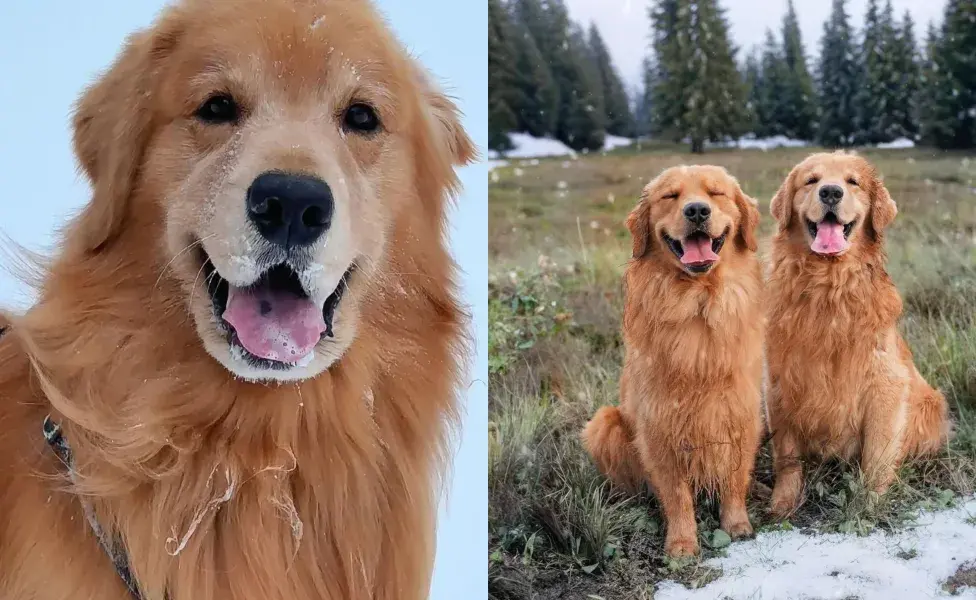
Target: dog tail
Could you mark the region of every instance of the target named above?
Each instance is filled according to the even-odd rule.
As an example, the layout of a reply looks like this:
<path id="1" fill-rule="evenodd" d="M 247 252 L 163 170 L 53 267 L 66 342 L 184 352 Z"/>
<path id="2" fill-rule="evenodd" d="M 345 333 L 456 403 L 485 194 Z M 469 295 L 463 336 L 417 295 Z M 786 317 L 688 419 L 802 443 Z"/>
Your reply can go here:
<path id="1" fill-rule="evenodd" d="M 633 491 L 637 491 L 643 478 L 639 457 L 633 443 L 634 439 L 632 427 L 617 407 L 605 406 L 598 410 L 582 431 L 582 439 L 584 446 L 602 472 L 617 484 Z"/>
<path id="2" fill-rule="evenodd" d="M 953 423 L 947 414 L 947 404 L 943 395 L 923 381 L 919 386 L 921 388 L 912 407 L 908 432 L 912 437 L 908 450 L 908 455 L 917 456 L 934 453 L 944 446 L 954 435 Z"/>

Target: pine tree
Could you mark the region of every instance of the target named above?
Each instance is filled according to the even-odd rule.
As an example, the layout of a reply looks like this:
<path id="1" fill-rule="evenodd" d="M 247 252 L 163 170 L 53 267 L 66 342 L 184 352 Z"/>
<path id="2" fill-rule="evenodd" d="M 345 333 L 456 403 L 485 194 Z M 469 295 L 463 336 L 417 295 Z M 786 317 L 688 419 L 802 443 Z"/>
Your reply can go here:
<path id="1" fill-rule="evenodd" d="M 645 56 L 642 62 L 641 83 L 636 99 L 635 108 L 636 137 L 646 137 L 651 135 L 654 130 L 652 121 L 654 109 L 653 96 L 655 85 L 655 79 L 656 67 L 651 56 Z"/>
<path id="2" fill-rule="evenodd" d="M 760 137 L 766 137 L 780 135 L 789 135 L 787 130 L 790 114 L 794 108 L 790 103 L 788 92 L 790 74 L 781 50 L 775 37 L 771 30 L 767 29 L 761 60 L 761 87 L 759 97 Z"/>
<path id="3" fill-rule="evenodd" d="M 499 0 L 488 0 L 488 68 L 489 148 L 500 151 L 510 150 L 513 146 L 507 134 L 516 128 L 517 120 L 512 106 L 515 94 L 514 59 L 514 49 L 512 43 L 512 27 L 507 13 Z"/>
<path id="4" fill-rule="evenodd" d="M 856 98 L 858 117 L 858 130 L 855 137 L 859 143 L 874 144 L 894 139 L 894 123 L 892 117 L 892 109 L 896 102 L 895 95 L 896 76 L 892 48 L 895 38 L 892 10 L 889 0 L 883 12 L 879 12 L 877 0 L 869 0 L 865 21 L 865 25 L 860 64 L 863 79 Z"/>
<path id="5" fill-rule="evenodd" d="M 716 0 L 660 0 L 655 8 L 667 19 L 674 15 L 674 22 L 656 23 L 654 41 L 661 73 L 668 75 L 657 80 L 655 99 L 657 108 L 669 107 L 665 113 L 667 121 L 663 123 L 674 134 L 689 138 L 692 152 L 702 153 L 705 141 L 722 139 L 740 133 L 744 112 L 744 90 L 734 57 L 735 51 L 729 40 L 727 21 Z M 670 38 L 659 38 L 658 34 L 672 28 L 675 34 Z M 673 101 L 673 105 L 662 103 L 659 99 Z"/>
<path id="6" fill-rule="evenodd" d="M 514 0 L 511 8 L 514 24 L 513 46 L 515 55 L 513 108 L 517 118 L 517 129 L 538 137 L 555 136 L 556 132 L 559 103 L 559 91 L 550 69 L 548 59 L 544 56 L 536 42 L 535 35 L 546 36 L 545 14 L 538 0 Z"/>
<path id="7" fill-rule="evenodd" d="M 976 0 L 949 0 L 946 7 L 940 36 L 934 41 L 929 76 L 929 83 L 924 92 L 932 97 L 926 104 L 927 110 L 923 120 L 923 130 L 925 137 L 940 148 L 976 148 Z"/>
<path id="8" fill-rule="evenodd" d="M 589 57 L 589 51 L 583 31 L 577 26 L 570 26 L 568 31 L 563 53 L 554 63 L 553 72 L 560 90 L 560 103 L 556 137 L 575 150 L 595 150 L 603 148 L 605 121 L 603 101 L 596 69 Z M 565 8 L 559 0 L 557 9 L 565 13 Z M 551 1 L 554 6 L 558 2 Z"/>
<path id="9" fill-rule="evenodd" d="M 754 49 L 746 56 L 743 72 L 743 77 L 747 99 L 746 106 L 746 115 L 743 128 L 757 136 L 761 136 L 761 126 L 764 116 L 761 111 L 764 107 L 762 95 L 763 85 L 760 58 L 758 52 Z"/>
<path id="10" fill-rule="evenodd" d="M 818 68 L 818 77 L 821 115 L 817 137 L 820 144 L 829 147 L 848 146 L 852 144 L 856 126 L 855 95 L 858 85 L 858 66 L 855 58 L 852 36 L 845 5 L 847 0 L 833 0 L 831 15 L 824 27 L 824 34 L 821 41 L 821 53 Z"/>
<path id="11" fill-rule="evenodd" d="M 939 40 L 937 29 L 931 21 L 927 30 L 923 61 L 919 79 L 919 84 L 924 93 L 920 93 L 918 105 L 919 115 L 920 137 L 925 144 L 936 145 L 936 139 L 942 135 L 941 127 L 943 120 L 939 114 L 940 103 L 937 98 L 942 95 L 940 88 L 944 83 L 944 79 L 940 76 L 939 67 L 937 63 Z"/>
<path id="12" fill-rule="evenodd" d="M 544 62 L 548 66 L 556 91 L 554 136 L 576 150 L 602 148 L 604 135 L 604 116 L 602 112 L 602 99 L 582 31 L 573 27 L 563 0 L 514 0 L 514 10 L 519 19 L 527 28 Z"/>
<path id="13" fill-rule="evenodd" d="M 627 137 L 634 135 L 634 123 L 630 108 L 628 96 L 621 79 L 614 68 L 608 51 L 595 25 L 591 23 L 589 34 L 589 46 L 593 61 L 596 65 L 601 87 L 607 126 L 607 132 L 615 135 Z"/>
<path id="14" fill-rule="evenodd" d="M 783 59 L 785 63 L 786 77 L 783 101 L 791 109 L 783 114 L 781 123 L 783 134 L 790 138 L 808 140 L 813 138 L 816 115 L 815 95 L 813 88 L 813 81 L 808 69 L 801 34 L 793 1 L 788 0 L 787 12 L 783 24 Z"/>
<path id="15" fill-rule="evenodd" d="M 891 110 L 894 137 L 903 137 L 913 140 L 917 139 L 919 130 L 918 119 L 919 62 L 914 33 L 914 25 L 910 13 L 906 10 L 901 25 L 896 31 L 894 48 L 892 52 L 892 60 L 894 64 L 895 86 L 894 103 Z"/>
<path id="16" fill-rule="evenodd" d="M 688 42 L 684 38 L 679 42 L 677 29 L 679 4 L 688 0 L 657 0 L 648 10 L 652 26 L 651 43 L 654 59 L 653 86 L 649 92 L 654 109 L 652 116 L 652 129 L 655 134 L 670 137 L 679 142 L 683 133 L 677 130 L 676 124 L 682 103 L 682 93 L 677 78 L 688 53 Z M 674 74 L 670 72 L 672 65 L 678 65 Z"/>

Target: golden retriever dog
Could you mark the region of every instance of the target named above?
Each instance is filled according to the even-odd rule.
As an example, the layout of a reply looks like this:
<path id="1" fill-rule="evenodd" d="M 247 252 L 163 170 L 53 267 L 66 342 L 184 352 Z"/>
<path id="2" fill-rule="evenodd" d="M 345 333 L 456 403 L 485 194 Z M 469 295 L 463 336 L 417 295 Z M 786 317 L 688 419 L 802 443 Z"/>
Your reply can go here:
<path id="1" fill-rule="evenodd" d="M 699 549 L 693 499 L 698 491 L 718 492 L 721 500 L 721 527 L 735 539 L 752 534 L 745 503 L 761 433 L 762 324 L 761 311 L 761 271 L 756 252 L 756 229 L 760 217 L 754 200 L 743 193 L 737 181 L 719 166 L 682 166 L 666 170 L 644 188 L 640 202 L 627 219 L 633 242 L 633 258 L 625 272 L 626 302 L 623 326 L 626 355 L 621 377 L 619 407 L 602 407 L 583 429 L 583 443 L 601 470 L 618 483 L 634 489 L 646 479 L 660 502 L 667 526 L 665 550 L 671 556 L 694 555 Z"/>
<path id="2" fill-rule="evenodd" d="M 810 454 L 859 461 L 872 489 L 883 493 L 894 479 L 896 467 L 907 457 L 937 450 L 947 438 L 949 427 L 945 398 L 926 383 L 913 364 L 912 354 L 896 328 L 903 304 L 895 287 L 885 270 L 884 232 L 897 213 L 896 206 L 871 164 L 860 156 L 839 152 L 813 154 L 792 169 L 773 199 L 770 210 L 779 227 L 772 244 L 771 272 L 767 284 L 767 344 L 769 383 L 767 403 L 773 442 L 776 479 L 770 512 L 783 519 L 797 508 L 803 489 L 802 459 Z"/>
<path id="3" fill-rule="evenodd" d="M 0 597 L 12 600 L 114 599 L 179 600 L 238 599 L 339 600 L 426 599 L 432 570 L 436 508 L 463 363 L 467 319 L 454 295 L 454 266 L 443 240 L 447 202 L 459 185 L 453 167 L 471 161 L 475 152 L 453 104 L 434 87 L 367 0 L 185 0 L 163 12 L 153 27 L 130 38 L 113 66 L 83 94 L 74 116 L 74 150 L 94 190 L 90 203 L 67 229 L 58 255 L 45 265 L 36 304 L 23 315 L 6 315 L 0 356 Z"/>

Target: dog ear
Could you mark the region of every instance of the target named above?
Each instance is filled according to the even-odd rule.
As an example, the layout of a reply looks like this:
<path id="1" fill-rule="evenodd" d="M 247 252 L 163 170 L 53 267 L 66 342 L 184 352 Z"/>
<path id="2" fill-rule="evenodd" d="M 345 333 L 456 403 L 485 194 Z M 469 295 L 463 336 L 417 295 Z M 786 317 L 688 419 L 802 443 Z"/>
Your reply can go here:
<path id="1" fill-rule="evenodd" d="M 459 111 L 455 104 L 435 86 L 431 83 L 428 73 L 417 63 L 411 59 L 406 66 L 412 72 L 416 87 L 420 122 L 413 137 L 415 167 L 417 174 L 418 191 L 426 209 L 430 211 L 433 219 L 438 222 L 442 217 L 445 193 L 452 198 L 456 198 L 461 184 L 453 167 L 467 165 L 477 159 L 477 150 L 461 124 Z"/>
<path id="2" fill-rule="evenodd" d="M 451 153 L 454 166 L 462 166 L 470 164 L 477 159 L 478 153 L 474 144 L 461 124 L 461 114 L 455 103 L 445 95 L 431 88 L 426 93 L 427 101 L 430 112 L 435 124 L 441 129 L 442 137 Z"/>
<path id="3" fill-rule="evenodd" d="M 758 225 L 761 217 L 758 207 L 758 202 L 753 198 L 745 194 L 737 183 L 735 200 L 740 212 L 741 216 L 737 237 L 747 249 L 754 252 L 758 250 L 757 233 Z"/>
<path id="4" fill-rule="evenodd" d="M 794 167 L 784 180 L 781 186 L 772 199 L 770 205 L 770 213 L 777 222 L 780 230 L 784 230 L 788 228 L 792 217 L 793 207 L 793 198 L 796 192 L 794 181 L 796 173 L 798 167 Z"/>
<path id="5" fill-rule="evenodd" d="M 651 234 L 650 211 L 649 194 L 652 184 L 648 184 L 642 192 L 641 197 L 637 205 L 630 213 L 626 219 L 625 223 L 631 233 L 632 239 L 632 257 L 635 259 L 643 258 L 650 250 L 651 242 Z"/>
<path id="6" fill-rule="evenodd" d="M 158 60 L 170 52 L 178 37 L 175 15 L 171 14 L 163 17 L 153 30 L 136 33 L 129 37 L 121 54 L 99 80 L 87 88 L 75 108 L 73 118 L 73 143 L 76 156 L 93 189 L 92 199 L 76 221 L 74 228 L 79 234 L 83 252 L 96 252 L 112 240 L 119 231 L 127 210 L 127 205 L 151 130 L 152 121 L 151 100 L 153 71 Z"/>
<path id="7" fill-rule="evenodd" d="M 897 214 L 897 208 L 896 204 L 883 184 L 879 179 L 875 178 L 873 182 L 873 188 L 870 195 L 871 199 L 871 225 L 875 233 L 881 233 L 893 220 Z"/>

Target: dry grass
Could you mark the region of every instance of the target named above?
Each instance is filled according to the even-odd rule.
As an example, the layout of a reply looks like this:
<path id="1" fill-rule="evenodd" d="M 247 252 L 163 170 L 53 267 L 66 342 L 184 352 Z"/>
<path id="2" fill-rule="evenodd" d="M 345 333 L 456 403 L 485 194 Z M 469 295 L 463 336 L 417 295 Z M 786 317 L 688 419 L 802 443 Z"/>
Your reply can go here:
<path id="1" fill-rule="evenodd" d="M 490 427 L 489 479 L 490 593 L 493 598 L 653 598 L 655 582 L 668 577 L 699 586 L 720 575 L 697 560 L 678 564 L 662 556 L 663 526 L 655 501 L 647 493 L 633 499 L 611 487 L 593 467 L 578 442 L 578 431 L 599 405 L 615 402 L 622 350 L 619 327 L 622 305 L 620 277 L 630 243 L 622 223 L 644 183 L 667 166 L 704 160 L 727 167 L 764 209 L 764 238 L 772 229 L 767 203 L 792 165 L 809 153 L 805 150 L 714 152 L 696 158 L 664 147 L 642 152 L 627 151 L 569 161 L 554 158 L 494 170 L 490 190 L 489 248 L 492 262 L 489 287 Z M 856 467 L 832 463 L 810 465 L 805 505 L 789 524 L 771 523 L 764 512 L 772 476 L 768 447 L 759 456 L 756 487 L 749 503 L 751 519 L 760 530 L 780 527 L 864 533 L 876 528 L 895 528 L 913 518 L 918 508 L 950 506 L 959 495 L 973 493 L 976 479 L 976 161 L 961 155 L 914 150 L 865 153 L 879 168 L 901 211 L 889 235 L 889 269 L 904 297 L 906 310 L 902 325 L 923 375 L 947 394 L 956 419 L 958 436 L 940 456 L 905 466 L 895 487 L 881 499 L 866 491 Z M 704 558 L 725 551 L 726 537 L 717 531 L 717 506 L 705 497 L 697 504 Z"/>

